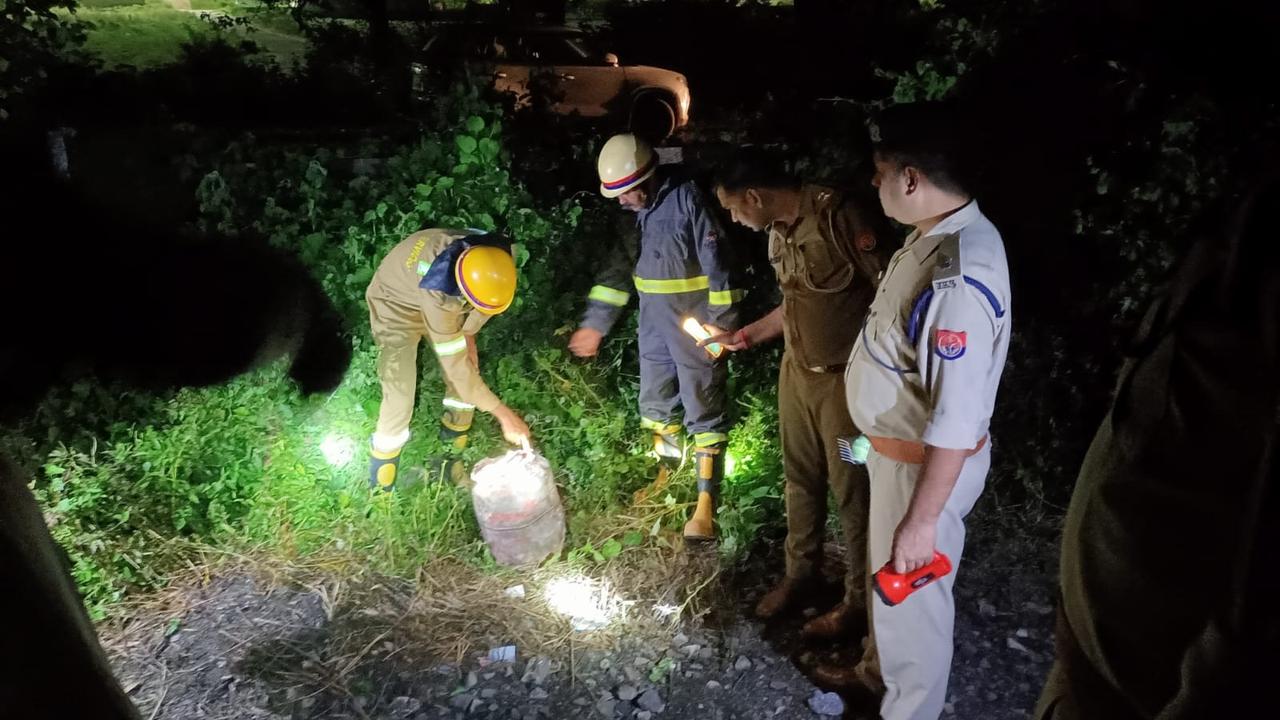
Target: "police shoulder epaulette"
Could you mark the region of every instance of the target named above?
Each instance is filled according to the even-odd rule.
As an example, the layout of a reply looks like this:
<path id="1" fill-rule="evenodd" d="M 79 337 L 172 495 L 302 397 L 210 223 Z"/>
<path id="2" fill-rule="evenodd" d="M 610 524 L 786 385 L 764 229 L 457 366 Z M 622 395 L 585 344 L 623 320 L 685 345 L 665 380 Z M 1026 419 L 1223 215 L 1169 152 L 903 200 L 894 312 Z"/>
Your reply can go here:
<path id="1" fill-rule="evenodd" d="M 954 233 L 944 237 L 939 244 L 935 254 L 935 267 L 932 279 L 932 286 L 935 291 L 949 290 L 959 287 L 963 281 L 963 269 L 961 255 L 959 234 Z"/>

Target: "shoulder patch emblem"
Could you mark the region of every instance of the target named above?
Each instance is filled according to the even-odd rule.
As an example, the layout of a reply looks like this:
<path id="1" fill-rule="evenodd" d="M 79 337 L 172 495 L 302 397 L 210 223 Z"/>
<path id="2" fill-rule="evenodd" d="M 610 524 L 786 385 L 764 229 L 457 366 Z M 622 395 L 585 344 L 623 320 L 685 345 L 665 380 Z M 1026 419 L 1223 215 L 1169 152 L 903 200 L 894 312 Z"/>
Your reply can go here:
<path id="1" fill-rule="evenodd" d="M 875 249 L 877 244 L 875 236 L 870 233 L 864 233 L 858 235 L 855 240 L 856 245 L 858 249 L 864 252 L 869 252 Z"/>
<path id="2" fill-rule="evenodd" d="M 945 360 L 956 360 L 965 354 L 967 341 L 967 333 L 963 331 L 957 331 L 942 329 L 937 329 L 935 339 L 935 349 L 938 356 Z"/>

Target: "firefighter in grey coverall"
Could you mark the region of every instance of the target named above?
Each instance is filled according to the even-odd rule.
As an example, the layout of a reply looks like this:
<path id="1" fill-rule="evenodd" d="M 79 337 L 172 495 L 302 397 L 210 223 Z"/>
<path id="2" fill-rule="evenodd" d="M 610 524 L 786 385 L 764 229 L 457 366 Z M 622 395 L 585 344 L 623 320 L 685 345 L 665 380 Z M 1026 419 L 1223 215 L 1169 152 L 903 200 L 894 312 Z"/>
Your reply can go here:
<path id="1" fill-rule="evenodd" d="M 684 456 L 678 440 L 678 411 L 683 406 L 685 428 L 695 444 L 698 484 L 698 506 L 683 531 L 687 540 L 714 540 L 714 509 L 723 475 L 729 424 L 725 393 L 726 369 L 681 328 L 689 317 L 702 324 L 713 335 L 737 329 L 736 306 L 744 296 L 724 245 L 720 244 L 721 228 L 709 202 L 694 181 L 675 168 L 659 168 L 654 150 L 633 135 L 616 135 L 606 143 L 597 162 L 603 196 L 617 198 L 623 207 L 635 212 L 639 241 L 634 256 L 620 250 L 612 263 L 599 273 L 580 326 L 570 341 L 570 351 L 581 357 L 595 356 L 603 336 L 608 333 L 629 301 L 632 285 L 639 294 L 640 395 L 641 426 L 653 433 L 654 446 L 661 463 L 658 485 L 664 483 L 670 467 Z"/>

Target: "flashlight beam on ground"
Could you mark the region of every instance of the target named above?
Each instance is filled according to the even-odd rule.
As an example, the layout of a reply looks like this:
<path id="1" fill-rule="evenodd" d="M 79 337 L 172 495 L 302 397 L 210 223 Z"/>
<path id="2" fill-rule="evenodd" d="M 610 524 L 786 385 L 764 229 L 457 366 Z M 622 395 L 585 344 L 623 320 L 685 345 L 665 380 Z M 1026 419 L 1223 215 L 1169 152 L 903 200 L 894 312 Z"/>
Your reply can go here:
<path id="1" fill-rule="evenodd" d="M 544 596 L 549 606 L 556 612 L 569 618 L 575 630 L 593 630 L 603 628 L 618 616 L 624 603 L 613 593 L 607 584 L 582 577 L 564 577 L 551 580 L 544 589 Z"/>
<path id="2" fill-rule="evenodd" d="M 355 444 L 351 439 L 340 435 L 330 434 L 321 442 L 320 450 L 326 461 L 333 467 L 344 467 L 350 463 L 354 457 L 355 451 Z"/>

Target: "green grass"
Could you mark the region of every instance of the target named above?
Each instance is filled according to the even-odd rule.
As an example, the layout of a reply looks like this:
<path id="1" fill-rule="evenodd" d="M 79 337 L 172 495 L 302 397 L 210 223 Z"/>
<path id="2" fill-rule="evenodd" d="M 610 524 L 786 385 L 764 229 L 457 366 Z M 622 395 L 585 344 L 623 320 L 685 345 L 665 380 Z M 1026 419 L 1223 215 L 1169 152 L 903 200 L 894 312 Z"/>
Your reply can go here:
<path id="1" fill-rule="evenodd" d="M 97 57 L 108 67 L 130 66 L 146 68 L 167 64 L 178 59 L 182 44 L 198 34 L 213 31 L 196 16 L 176 9 L 158 0 L 146 0 L 142 4 L 117 7 L 83 7 L 75 15 L 90 25 L 84 48 Z M 96 0 L 101 3 L 114 0 Z"/>
<path id="2" fill-rule="evenodd" d="M 146 0 L 79 0 L 78 5 L 80 11 L 105 9 L 110 8 L 117 8 L 127 6 L 143 6 Z"/>
<path id="3" fill-rule="evenodd" d="M 291 22 L 285 22 L 270 13 L 259 13 L 257 7 L 227 0 L 178 0 L 179 4 L 191 6 L 191 10 L 178 10 L 167 0 L 90 0 L 81 5 L 75 16 L 90 24 L 84 49 L 100 59 L 107 68 L 125 66 L 152 68 L 174 62 L 180 57 L 182 45 L 194 38 L 211 35 L 217 30 L 200 17 L 202 11 L 217 11 L 236 16 L 250 16 L 256 19 L 253 31 L 239 28 L 229 31 L 234 37 L 251 40 L 260 46 L 263 55 L 274 59 L 286 67 L 305 53 L 306 41 Z M 278 14 L 287 21 L 286 13 Z"/>

